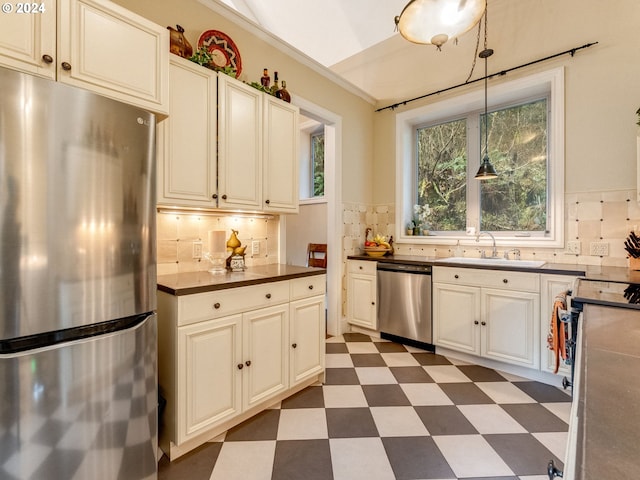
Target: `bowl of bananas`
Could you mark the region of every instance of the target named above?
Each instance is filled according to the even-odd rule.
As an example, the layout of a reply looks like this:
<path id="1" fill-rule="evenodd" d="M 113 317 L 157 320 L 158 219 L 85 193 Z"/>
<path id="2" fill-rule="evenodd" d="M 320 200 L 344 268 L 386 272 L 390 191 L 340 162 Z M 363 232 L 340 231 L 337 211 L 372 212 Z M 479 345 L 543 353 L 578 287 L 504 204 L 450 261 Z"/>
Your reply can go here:
<path id="1" fill-rule="evenodd" d="M 381 257 L 393 253 L 393 238 L 384 236 L 377 234 L 370 240 L 369 235 L 371 233 L 371 229 L 367 228 L 365 235 L 364 252 L 368 255 L 374 257 Z"/>

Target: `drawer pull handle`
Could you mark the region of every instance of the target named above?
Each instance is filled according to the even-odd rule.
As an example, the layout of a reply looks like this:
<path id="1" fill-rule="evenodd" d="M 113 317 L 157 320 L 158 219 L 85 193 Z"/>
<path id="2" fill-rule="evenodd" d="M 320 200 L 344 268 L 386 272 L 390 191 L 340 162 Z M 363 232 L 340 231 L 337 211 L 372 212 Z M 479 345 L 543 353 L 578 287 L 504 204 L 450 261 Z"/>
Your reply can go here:
<path id="1" fill-rule="evenodd" d="M 474 322 L 475 325 L 478 325 L 479 323 L 476 319 Z"/>
<path id="2" fill-rule="evenodd" d="M 237 368 L 240 370 L 242 370 L 244 366 L 242 363 L 241 363 L 237 365 Z"/>
<path id="3" fill-rule="evenodd" d="M 508 279 L 504 278 L 506 279 L 503 279 L 503 283 L 507 284 L 508 283 Z"/>
<path id="4" fill-rule="evenodd" d="M 265 295 L 267 299 L 270 299 L 271 298 L 271 294 L 269 293 L 268 293 Z"/>
<path id="5" fill-rule="evenodd" d="M 248 359 L 245 363 L 246 366 L 249 367 L 251 366 L 251 361 L 249 360 Z"/>
<path id="6" fill-rule="evenodd" d="M 43 61 L 48 64 L 50 64 L 54 61 L 53 60 L 52 56 L 48 55 L 49 54 L 44 54 L 42 57 Z"/>
<path id="7" fill-rule="evenodd" d="M 457 275 L 456 273 L 454 276 L 455 279 L 458 279 L 459 277 L 458 273 Z"/>
<path id="8" fill-rule="evenodd" d="M 297 343 L 293 343 L 292 346 L 292 348 L 295 348 L 293 349 L 297 348 Z"/>
<path id="9" fill-rule="evenodd" d="M 218 309 L 222 306 L 221 305 L 220 303 L 216 303 L 213 305 L 214 309 Z"/>
<path id="10" fill-rule="evenodd" d="M 71 65 L 67 62 L 62 62 L 61 65 L 62 69 L 66 71 L 70 71 L 71 69 Z"/>
<path id="11" fill-rule="evenodd" d="M 313 290 L 314 286 L 313 285 L 309 285 L 308 288 L 309 290 Z"/>
<path id="12" fill-rule="evenodd" d="M 484 321 L 482 321 L 481 324 L 482 326 L 486 326 L 486 322 Z"/>

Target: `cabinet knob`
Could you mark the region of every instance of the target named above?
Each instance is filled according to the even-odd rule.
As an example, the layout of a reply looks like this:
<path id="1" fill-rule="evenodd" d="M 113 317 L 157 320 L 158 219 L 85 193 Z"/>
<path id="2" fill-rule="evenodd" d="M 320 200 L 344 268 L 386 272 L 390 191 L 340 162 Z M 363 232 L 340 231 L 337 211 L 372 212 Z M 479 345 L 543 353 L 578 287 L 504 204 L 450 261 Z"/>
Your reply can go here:
<path id="1" fill-rule="evenodd" d="M 213 306 L 214 309 L 219 309 L 221 305 L 219 304 L 221 303 L 215 303 Z"/>
<path id="2" fill-rule="evenodd" d="M 42 56 L 42 60 L 46 63 L 49 64 L 53 63 L 53 59 L 52 56 L 48 55 L 49 54 L 45 54 Z"/>
<path id="3" fill-rule="evenodd" d="M 295 348 L 293 349 L 297 348 L 297 343 L 293 343 L 292 346 L 292 348 Z"/>
<path id="4" fill-rule="evenodd" d="M 359 269 L 361 270 L 364 268 L 361 266 L 359 266 Z"/>
<path id="5" fill-rule="evenodd" d="M 455 279 L 458 279 L 459 277 L 458 273 L 457 275 L 456 273 L 454 276 Z"/>
<path id="6" fill-rule="evenodd" d="M 223 194 L 221 198 L 224 200 L 228 199 L 227 198 L 227 195 L 225 194 Z"/>
<path id="7" fill-rule="evenodd" d="M 71 65 L 67 62 L 62 62 L 61 65 L 62 69 L 66 71 L 70 71 L 71 69 Z"/>
<path id="8" fill-rule="evenodd" d="M 475 320 L 474 323 L 476 325 L 480 324 L 479 323 L 479 321 Z"/>
<path id="9" fill-rule="evenodd" d="M 268 299 L 272 298 L 271 297 L 271 294 L 269 293 L 268 293 L 264 296 Z"/>
<path id="10" fill-rule="evenodd" d="M 218 197 L 218 195 L 217 194 L 213 194 L 212 197 L 213 199 L 217 199 Z"/>
<path id="11" fill-rule="evenodd" d="M 240 362 L 237 366 L 238 369 L 241 370 L 243 369 L 244 365 L 241 363 Z"/>
<path id="12" fill-rule="evenodd" d="M 507 284 L 508 283 L 508 279 L 504 278 L 506 279 L 503 279 L 503 283 Z"/>
<path id="13" fill-rule="evenodd" d="M 372 305 L 375 305 L 375 302 L 371 302 Z"/>
<path id="14" fill-rule="evenodd" d="M 309 290 L 313 290 L 314 286 L 313 285 L 309 285 L 308 288 Z"/>
<path id="15" fill-rule="evenodd" d="M 270 200 L 268 199 L 266 200 L 265 201 L 266 204 L 270 204 Z"/>
<path id="16" fill-rule="evenodd" d="M 482 326 L 486 326 L 486 322 L 484 321 L 482 321 L 481 324 Z"/>
<path id="17" fill-rule="evenodd" d="M 245 363 L 245 364 L 248 368 L 251 364 L 251 361 L 249 360 L 248 359 Z"/>

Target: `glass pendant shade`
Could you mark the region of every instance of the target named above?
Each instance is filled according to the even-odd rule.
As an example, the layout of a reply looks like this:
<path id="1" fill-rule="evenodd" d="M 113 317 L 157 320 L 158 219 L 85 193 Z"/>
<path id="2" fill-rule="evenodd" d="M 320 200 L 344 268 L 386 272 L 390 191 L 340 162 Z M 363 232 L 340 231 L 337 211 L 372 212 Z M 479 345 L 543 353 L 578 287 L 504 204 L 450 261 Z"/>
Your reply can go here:
<path id="1" fill-rule="evenodd" d="M 486 0 L 411 0 L 405 7 L 400 15 L 395 18 L 395 22 L 402 36 L 410 42 L 422 44 L 432 44 L 440 47 L 449 39 L 458 37 L 476 25 L 482 16 L 486 6 Z"/>

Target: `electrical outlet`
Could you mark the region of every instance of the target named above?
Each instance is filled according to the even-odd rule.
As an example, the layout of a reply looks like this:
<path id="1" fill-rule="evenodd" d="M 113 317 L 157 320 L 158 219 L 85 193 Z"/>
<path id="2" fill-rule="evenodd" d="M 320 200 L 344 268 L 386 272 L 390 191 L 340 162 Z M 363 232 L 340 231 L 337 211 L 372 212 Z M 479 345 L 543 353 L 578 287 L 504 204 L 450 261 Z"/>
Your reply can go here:
<path id="1" fill-rule="evenodd" d="M 579 241 L 568 241 L 567 244 L 566 253 L 579 255 L 581 252 L 581 242 Z"/>
<path id="2" fill-rule="evenodd" d="M 606 242 L 590 242 L 590 255 L 595 256 L 609 256 L 609 244 Z"/>
<path id="3" fill-rule="evenodd" d="M 260 252 L 260 241 L 258 240 L 253 240 L 251 246 L 251 254 L 254 255 L 258 255 Z"/>
<path id="4" fill-rule="evenodd" d="M 192 258 L 195 259 L 201 259 L 202 255 L 203 245 L 201 241 L 194 241 L 192 244 Z"/>

